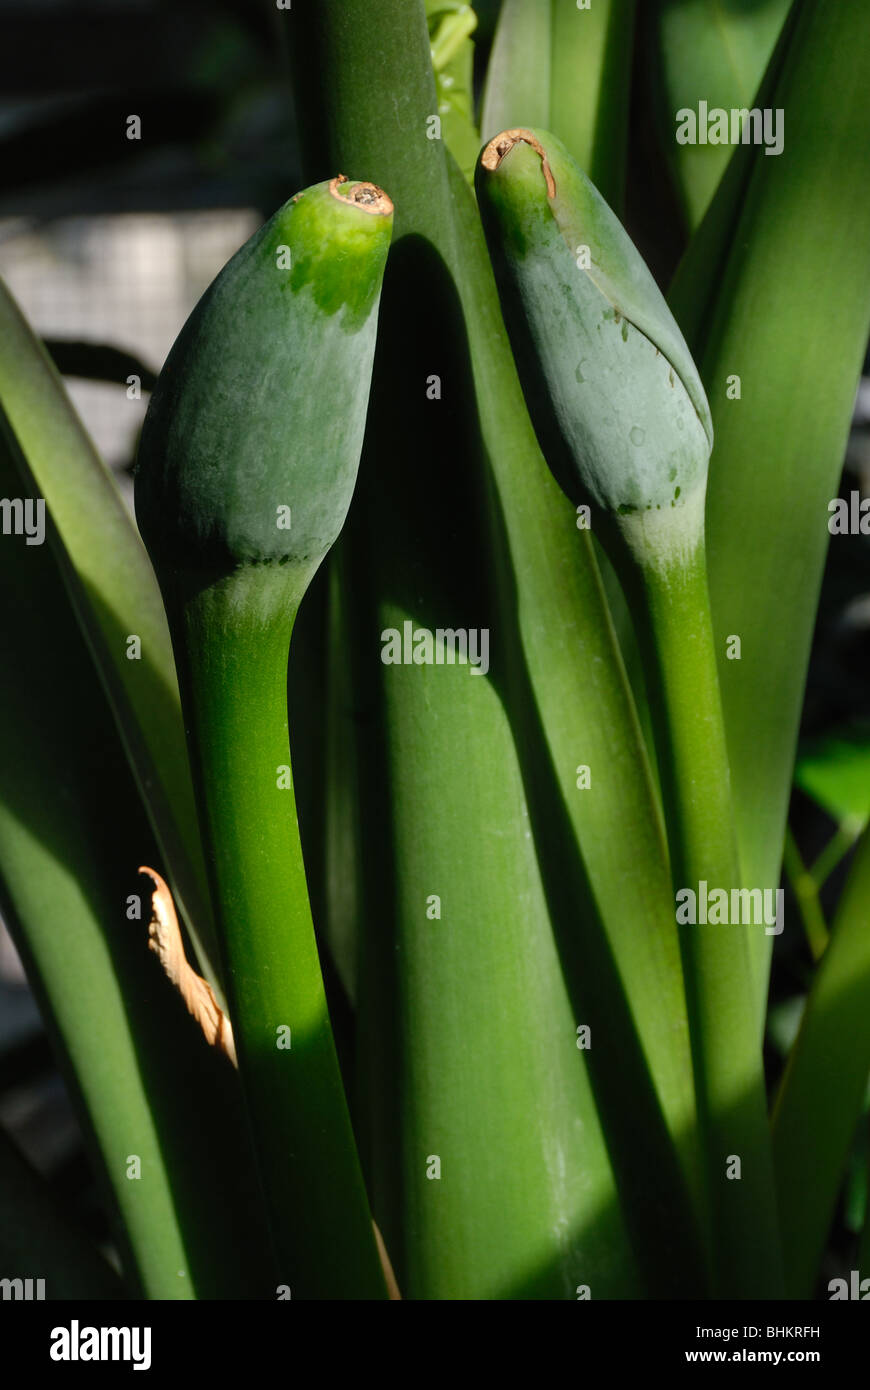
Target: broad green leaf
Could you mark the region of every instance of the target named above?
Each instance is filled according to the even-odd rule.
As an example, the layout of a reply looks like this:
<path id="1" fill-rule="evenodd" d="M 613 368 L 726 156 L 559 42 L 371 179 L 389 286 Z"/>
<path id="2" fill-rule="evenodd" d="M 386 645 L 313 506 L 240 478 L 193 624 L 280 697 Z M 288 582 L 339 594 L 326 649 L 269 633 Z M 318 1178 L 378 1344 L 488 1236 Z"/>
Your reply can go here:
<path id="1" fill-rule="evenodd" d="M 552 0 L 529 5 L 525 0 L 503 0 L 486 75 L 481 114 L 481 138 L 486 143 L 503 130 L 519 126 L 549 126 L 550 118 Z"/>
<path id="2" fill-rule="evenodd" d="M 870 730 L 856 729 L 828 735 L 800 748 L 795 767 L 795 784 L 814 800 L 838 822 L 848 822 L 859 830 L 870 817 Z"/>
<path id="3" fill-rule="evenodd" d="M 635 12 L 635 0 L 593 0 L 588 8 L 579 8 L 574 0 L 552 0 L 552 43 L 550 117 L 548 126 L 561 140 L 610 205 L 617 211 L 623 207 Z"/>
<path id="4" fill-rule="evenodd" d="M 504 0 L 487 72 L 480 131 L 486 143 L 505 128 L 540 127 L 553 131 L 610 204 L 619 210 L 623 202 L 628 122 L 631 63 L 635 0 L 597 0 L 588 8 L 580 9 L 574 0 Z"/>
<path id="5" fill-rule="evenodd" d="M 139 535 L 108 472 L 96 452 L 47 353 L 26 322 L 5 285 L 0 280 L 0 400 L 21 451 L 17 456 L 27 490 L 38 489 L 55 524 L 50 537 L 71 601 L 103 683 L 188 926 L 203 958 L 203 968 L 215 980 L 218 967 L 204 863 L 197 825 L 173 657 L 159 589 Z M 130 636 L 140 638 L 141 657 L 130 660 Z"/>
<path id="6" fill-rule="evenodd" d="M 718 111 L 728 112 L 728 133 L 731 138 L 731 111 L 749 111 L 755 106 L 758 89 L 790 8 L 790 0 L 686 0 L 653 0 L 653 57 L 659 84 L 659 117 L 663 146 L 669 159 L 683 211 L 690 231 L 700 224 L 733 153 L 732 143 L 719 143 L 719 124 L 714 124 L 712 140 L 707 138 Z M 679 129 L 696 136 L 694 142 L 681 143 L 676 136 Z M 685 118 L 687 112 L 694 114 L 694 128 Z"/>
<path id="7" fill-rule="evenodd" d="M 870 113 L 864 97 L 870 68 L 870 8 L 808 0 L 799 6 L 777 59 L 777 78 L 765 101 L 786 111 L 785 148 L 778 158 L 750 149 L 745 200 L 719 262 L 705 233 L 728 223 L 735 198 L 727 175 L 679 271 L 670 301 L 699 360 L 713 416 L 715 439 L 708 486 L 707 536 L 711 599 L 734 792 L 743 880 L 748 887 L 777 888 L 805 676 L 829 533 L 828 502 L 837 492 L 857 381 L 870 325 L 870 183 L 865 175 Z M 758 936 L 757 979 L 759 1010 L 764 1006 L 770 942 Z"/>

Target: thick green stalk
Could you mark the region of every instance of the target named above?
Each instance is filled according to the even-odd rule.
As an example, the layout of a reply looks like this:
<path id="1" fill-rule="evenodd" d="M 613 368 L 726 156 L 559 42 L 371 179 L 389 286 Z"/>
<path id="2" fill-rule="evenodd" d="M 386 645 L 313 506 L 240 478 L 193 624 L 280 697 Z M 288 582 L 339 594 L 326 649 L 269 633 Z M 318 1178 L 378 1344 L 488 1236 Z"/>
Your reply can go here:
<path id="1" fill-rule="evenodd" d="M 817 969 L 773 1111 L 773 1150 L 780 1209 L 788 1295 L 794 1298 L 812 1297 L 851 1143 L 862 1111 L 870 1068 L 870 931 L 867 924 L 870 899 L 870 836 L 865 830 L 838 907 L 826 949 Z"/>
<path id="2" fill-rule="evenodd" d="M 310 912 L 289 767 L 286 678 L 288 637 L 299 601 L 298 582 L 277 565 L 270 570 L 245 570 L 182 598 L 173 620 L 183 667 L 182 684 L 221 927 L 234 1032 L 271 1212 L 281 1283 L 289 1285 L 293 1298 L 382 1298 L 383 1284 L 332 1037 Z"/>
<path id="3" fill-rule="evenodd" d="M 690 560 L 669 570 L 645 569 L 638 577 L 634 609 L 646 666 L 671 845 L 673 882 L 678 904 L 695 903 L 690 916 L 678 908 L 694 1058 L 700 1119 L 706 1142 L 709 1196 L 712 1204 L 717 1294 L 721 1297 L 776 1297 L 781 1287 L 781 1266 L 761 1052 L 757 1040 L 746 925 L 731 912 L 732 890 L 740 887 L 732 815 L 728 765 L 706 581 L 702 542 Z M 729 906 L 721 923 L 704 923 L 696 913 L 703 895 L 716 889 L 727 892 Z M 748 930 L 762 933 L 761 922 Z"/>
<path id="4" fill-rule="evenodd" d="M 362 910 L 362 827 L 365 815 L 360 777 L 358 740 L 360 700 L 346 655 L 353 645 L 353 630 L 347 597 L 351 587 L 351 576 L 346 572 L 347 548 L 339 543 L 328 559 L 328 583 L 326 623 L 326 695 L 322 839 L 324 929 L 335 965 L 348 998 L 355 1002 L 358 990 L 358 932 Z"/>
<path id="5" fill-rule="evenodd" d="M 29 327 L 4 284 L 0 280 L 0 401 L 20 446 L 21 487 L 42 494 L 55 524 L 48 534 L 75 612 L 85 635 L 167 865 L 167 871 L 206 971 L 215 983 L 217 951 L 182 724 L 176 676 L 168 630 L 157 583 L 143 545 L 109 473 L 96 452 L 45 349 Z M 130 636 L 140 639 L 140 655 L 130 660 Z"/>
<path id="6" fill-rule="evenodd" d="M 837 493 L 857 381 L 870 327 L 870 187 L 865 171 L 870 122 L 866 93 L 870 61 L 870 7 L 802 0 L 789 27 L 775 86 L 764 103 L 786 111 L 784 152 L 768 158 L 759 147 L 740 147 L 751 161 L 746 196 L 736 223 L 728 174 L 678 274 L 670 300 L 696 351 L 711 404 L 716 435 L 707 499 L 707 540 L 710 592 L 744 882 L 773 890 L 777 887 L 805 677 L 827 545 L 828 503 Z M 764 1016 L 770 941 L 761 935 L 753 940 L 759 1020 Z M 710 254 L 709 234 L 717 234 L 720 223 L 727 228 L 720 255 Z M 728 659 L 728 637 L 740 638 L 740 659 Z"/>
<path id="7" fill-rule="evenodd" d="M 729 888 L 739 884 L 731 808 L 730 782 L 707 591 L 703 540 L 686 560 L 669 568 L 637 567 L 641 594 L 634 611 L 639 630 L 647 645 L 647 665 L 660 733 L 659 765 L 671 836 L 672 877 L 677 885 L 697 887 L 699 875 L 713 885 Z"/>

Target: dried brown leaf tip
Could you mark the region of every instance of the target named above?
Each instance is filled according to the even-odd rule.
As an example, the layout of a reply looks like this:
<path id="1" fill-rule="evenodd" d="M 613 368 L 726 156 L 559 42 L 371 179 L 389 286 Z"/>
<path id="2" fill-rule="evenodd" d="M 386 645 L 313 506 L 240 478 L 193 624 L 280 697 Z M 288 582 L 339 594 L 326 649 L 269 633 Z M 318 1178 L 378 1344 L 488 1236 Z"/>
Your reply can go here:
<path id="1" fill-rule="evenodd" d="M 149 948 L 156 953 L 167 976 L 179 991 L 189 1012 L 199 1025 L 208 1043 L 219 1048 L 236 1067 L 237 1061 L 231 1023 L 218 1004 L 210 984 L 195 971 L 187 960 L 171 892 L 162 877 L 154 870 L 142 865 L 137 872 L 152 879 L 151 918 L 149 925 Z"/>
<path id="2" fill-rule="evenodd" d="M 491 172 L 496 171 L 507 153 L 517 144 L 521 142 L 530 145 L 540 157 L 547 189 L 548 197 L 553 198 L 556 193 L 555 181 L 543 145 L 531 131 L 525 128 L 511 128 L 500 133 L 489 142 L 482 153 L 480 162 L 484 168 Z"/>

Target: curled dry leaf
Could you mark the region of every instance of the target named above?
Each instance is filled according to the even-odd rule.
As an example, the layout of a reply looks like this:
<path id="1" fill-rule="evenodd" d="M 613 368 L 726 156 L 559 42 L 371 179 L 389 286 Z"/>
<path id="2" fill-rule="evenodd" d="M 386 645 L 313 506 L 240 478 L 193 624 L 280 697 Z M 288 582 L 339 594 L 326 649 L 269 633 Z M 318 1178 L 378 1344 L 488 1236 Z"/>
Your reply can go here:
<path id="1" fill-rule="evenodd" d="M 236 1067 L 237 1061 L 231 1023 L 218 1004 L 210 984 L 196 973 L 186 958 L 178 921 L 170 890 L 161 876 L 154 870 L 146 866 L 140 866 L 139 873 L 150 877 L 153 883 L 149 932 L 149 948 L 156 953 L 168 977 L 179 991 L 189 1012 L 200 1026 L 208 1044 L 219 1047 Z"/>

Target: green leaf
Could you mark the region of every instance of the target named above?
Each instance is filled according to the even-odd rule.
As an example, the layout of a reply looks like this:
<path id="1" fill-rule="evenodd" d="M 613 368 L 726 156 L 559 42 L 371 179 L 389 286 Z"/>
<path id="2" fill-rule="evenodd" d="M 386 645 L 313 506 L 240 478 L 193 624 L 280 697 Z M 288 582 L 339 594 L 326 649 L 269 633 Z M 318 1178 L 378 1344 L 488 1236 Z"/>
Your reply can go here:
<path id="1" fill-rule="evenodd" d="M 170 878 L 207 973 L 216 984 L 216 949 L 169 635 L 158 587 L 145 550 L 109 473 L 97 455 L 44 348 L 31 331 L 5 285 L 0 280 L 0 402 L 20 447 L 15 456 L 24 489 L 39 491 L 54 522 L 50 537 L 76 616 L 87 639 L 168 868 Z M 128 659 L 128 636 L 141 640 L 141 659 Z"/>
<path id="2" fill-rule="evenodd" d="M 851 729 L 832 734 L 801 746 L 795 766 L 795 783 L 837 822 L 848 822 L 860 830 L 870 817 L 870 731 L 863 729 Z"/>
<path id="3" fill-rule="evenodd" d="M 696 142 L 679 144 L 676 135 L 682 113 L 692 112 L 700 123 L 701 103 L 710 116 L 720 109 L 729 112 L 754 108 L 760 83 L 790 9 L 790 0 L 681 0 L 653 0 L 654 19 L 651 48 L 657 72 L 661 134 L 689 230 L 694 230 L 703 218 L 732 155 L 733 145 L 699 138 L 707 125 L 695 129 Z"/>
<path id="4" fill-rule="evenodd" d="M 551 129 L 612 205 L 621 208 L 624 190 L 635 0 L 598 0 L 588 9 L 580 9 L 574 0 L 504 0 L 487 71 L 480 131 L 486 142 L 505 129 L 524 127 Z"/>
<path id="5" fill-rule="evenodd" d="M 518 126 L 549 126 L 550 117 L 552 1 L 546 0 L 531 5 L 525 0 L 503 0 L 486 75 L 481 115 L 481 137 L 486 143 L 503 130 Z"/>
<path id="6" fill-rule="evenodd" d="M 777 158 L 751 147 L 746 195 L 737 223 L 723 245 L 724 260 L 711 256 L 705 233 L 730 218 L 734 191 L 723 184 L 692 244 L 670 299 L 698 359 L 711 406 L 715 435 L 708 488 L 707 535 L 710 590 L 744 884 L 777 888 L 806 670 L 827 545 L 828 501 L 835 497 L 870 320 L 870 194 L 864 160 L 870 129 L 865 93 L 870 64 L 870 10 L 862 6 L 829 6 L 810 0 L 800 5 L 777 60 L 778 78 L 764 101 L 786 111 L 785 147 Z M 759 934 L 755 969 L 759 1016 L 763 1012 L 770 944 Z M 740 637 L 741 660 L 728 660 L 728 638 Z"/>
<path id="7" fill-rule="evenodd" d="M 437 109 L 442 125 L 442 136 L 469 182 L 473 179 L 474 164 L 480 144 L 480 137 L 474 117 L 473 73 L 474 57 L 474 44 L 471 38 L 477 24 L 477 17 L 472 6 L 459 0 L 425 0 L 437 97 Z"/>
<path id="8" fill-rule="evenodd" d="M 552 49 L 550 115 L 547 129 L 552 129 L 611 206 L 619 210 L 623 204 L 630 104 L 632 52 L 636 0 L 594 0 L 588 8 L 579 9 L 575 0 L 552 0 Z"/>

